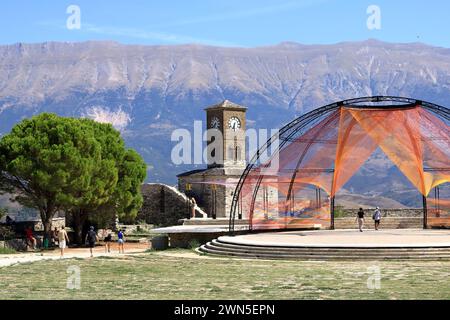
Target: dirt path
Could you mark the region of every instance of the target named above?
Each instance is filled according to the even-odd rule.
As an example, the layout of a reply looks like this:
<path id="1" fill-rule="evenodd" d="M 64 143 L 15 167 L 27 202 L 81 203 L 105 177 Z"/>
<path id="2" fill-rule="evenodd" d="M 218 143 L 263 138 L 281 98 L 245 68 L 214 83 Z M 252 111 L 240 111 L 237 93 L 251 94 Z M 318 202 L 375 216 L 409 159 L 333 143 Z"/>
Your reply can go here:
<path id="1" fill-rule="evenodd" d="M 59 249 L 54 250 L 38 252 L 31 252 L 14 254 L 0 255 L 0 268 L 22 263 L 30 263 L 45 260 L 61 260 Z M 63 259 L 80 258 L 87 259 L 85 258 L 90 258 L 89 248 L 66 248 Z M 124 248 L 125 255 L 145 252 L 149 248 L 149 244 L 145 243 L 125 243 Z M 106 256 L 110 257 L 123 256 L 124 254 L 119 254 L 118 251 L 117 244 L 112 244 L 110 253 L 105 252 L 105 246 L 98 246 L 93 250 L 94 257 L 104 257 Z"/>

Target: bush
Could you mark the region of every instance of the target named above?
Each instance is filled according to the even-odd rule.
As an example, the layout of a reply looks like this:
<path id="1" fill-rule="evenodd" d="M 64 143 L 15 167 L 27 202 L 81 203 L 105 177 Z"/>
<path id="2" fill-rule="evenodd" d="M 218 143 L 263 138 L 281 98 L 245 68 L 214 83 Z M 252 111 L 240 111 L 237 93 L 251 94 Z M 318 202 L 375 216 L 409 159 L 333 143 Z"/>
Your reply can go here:
<path id="1" fill-rule="evenodd" d="M 1 225 L 0 226 L 0 240 L 1 240 L 5 241 L 11 239 L 15 234 L 15 233 L 11 226 Z"/>
<path id="2" fill-rule="evenodd" d="M 346 216 L 346 213 L 343 206 L 335 206 L 334 213 L 335 218 L 341 218 Z"/>
<path id="3" fill-rule="evenodd" d="M 4 247 L 0 247 L 0 254 L 13 254 L 17 253 L 16 250 L 12 249 L 13 248 Z"/>
<path id="4" fill-rule="evenodd" d="M 188 245 L 189 249 L 193 250 L 197 249 L 201 245 L 199 241 L 195 239 L 194 239 L 190 241 Z"/>

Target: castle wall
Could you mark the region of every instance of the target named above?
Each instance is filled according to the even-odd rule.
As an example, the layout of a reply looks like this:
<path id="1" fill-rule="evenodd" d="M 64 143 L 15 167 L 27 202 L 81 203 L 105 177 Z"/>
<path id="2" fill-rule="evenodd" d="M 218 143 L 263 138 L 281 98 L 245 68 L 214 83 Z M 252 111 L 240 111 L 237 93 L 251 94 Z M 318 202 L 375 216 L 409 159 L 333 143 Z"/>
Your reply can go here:
<path id="1" fill-rule="evenodd" d="M 138 214 L 136 220 L 144 221 L 149 224 L 153 224 L 159 226 L 168 226 L 180 224 L 178 220 L 190 217 L 191 213 L 191 205 L 188 197 L 174 187 L 162 184 L 144 184 L 141 189 L 144 200 L 143 206 Z M 207 214 L 197 206 L 196 211 L 196 217 L 203 217 Z"/>

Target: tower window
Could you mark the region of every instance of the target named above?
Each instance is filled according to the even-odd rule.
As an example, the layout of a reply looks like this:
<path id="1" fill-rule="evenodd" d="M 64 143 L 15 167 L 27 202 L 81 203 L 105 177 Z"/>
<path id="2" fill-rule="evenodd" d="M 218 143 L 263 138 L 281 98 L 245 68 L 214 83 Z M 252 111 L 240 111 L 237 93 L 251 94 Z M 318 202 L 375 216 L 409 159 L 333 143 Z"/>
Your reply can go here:
<path id="1" fill-rule="evenodd" d="M 228 149 L 228 158 L 229 160 L 233 160 L 234 162 L 235 152 L 235 151 L 233 147 L 231 145 Z"/>
<path id="2" fill-rule="evenodd" d="M 240 161 L 241 159 L 241 148 L 238 146 L 236 146 L 235 151 L 236 149 L 235 154 L 236 152 L 235 161 Z"/>

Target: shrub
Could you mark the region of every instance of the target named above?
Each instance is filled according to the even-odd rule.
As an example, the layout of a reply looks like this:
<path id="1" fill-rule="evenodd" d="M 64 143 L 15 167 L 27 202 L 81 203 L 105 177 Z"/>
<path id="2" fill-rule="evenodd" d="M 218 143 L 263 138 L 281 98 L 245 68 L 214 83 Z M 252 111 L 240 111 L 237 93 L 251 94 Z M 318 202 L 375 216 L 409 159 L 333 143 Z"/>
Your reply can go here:
<path id="1" fill-rule="evenodd" d="M 12 249 L 13 248 L 4 247 L 0 247 L 0 254 L 12 254 L 17 253 L 16 250 Z"/>

